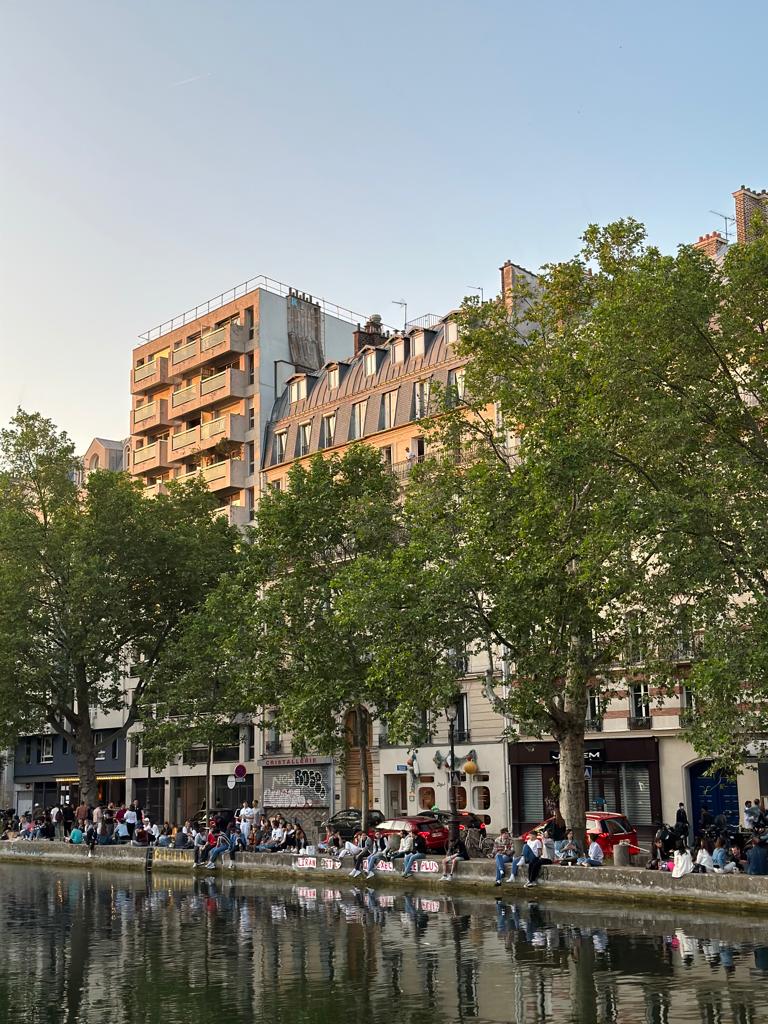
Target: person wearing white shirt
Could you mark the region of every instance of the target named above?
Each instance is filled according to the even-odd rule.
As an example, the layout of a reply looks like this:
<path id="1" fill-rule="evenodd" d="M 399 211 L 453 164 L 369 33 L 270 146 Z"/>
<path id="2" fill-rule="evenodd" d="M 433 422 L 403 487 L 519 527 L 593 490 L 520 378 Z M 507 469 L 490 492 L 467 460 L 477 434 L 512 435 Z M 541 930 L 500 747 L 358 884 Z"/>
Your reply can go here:
<path id="1" fill-rule="evenodd" d="M 603 865 L 604 853 L 597 840 L 597 835 L 593 833 L 589 835 L 590 841 L 586 857 L 579 860 L 580 864 L 591 867 L 599 867 Z"/>
<path id="2" fill-rule="evenodd" d="M 700 847 L 697 852 L 695 865 L 693 870 L 698 873 L 712 873 L 714 870 L 713 858 L 706 844 L 706 841 L 703 837 L 700 842 Z"/>
<path id="3" fill-rule="evenodd" d="M 683 840 L 679 840 L 676 848 L 674 852 L 672 878 L 679 878 L 684 876 L 693 872 L 693 863 L 691 855 Z"/>
<path id="4" fill-rule="evenodd" d="M 250 803 L 246 799 L 238 812 L 238 818 L 241 834 L 247 850 L 250 833 L 255 816 L 255 812 Z"/>

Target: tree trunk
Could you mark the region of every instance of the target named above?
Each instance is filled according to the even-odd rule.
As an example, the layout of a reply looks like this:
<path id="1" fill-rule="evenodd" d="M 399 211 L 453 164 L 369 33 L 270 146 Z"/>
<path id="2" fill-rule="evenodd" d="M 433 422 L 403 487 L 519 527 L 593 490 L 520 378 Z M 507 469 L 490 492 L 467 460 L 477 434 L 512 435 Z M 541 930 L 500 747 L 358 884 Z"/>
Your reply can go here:
<path id="1" fill-rule="evenodd" d="M 560 811 L 567 827 L 572 827 L 578 840 L 583 841 L 586 818 L 584 775 L 584 731 L 573 727 L 558 736 L 559 754 Z"/>
<path id="2" fill-rule="evenodd" d="M 361 826 L 364 832 L 368 829 L 369 806 L 369 775 L 367 759 L 368 753 L 368 718 L 366 709 L 359 705 L 357 709 L 356 717 L 358 736 L 358 745 L 360 762 L 361 796 Z"/>
<path id="3" fill-rule="evenodd" d="M 92 807 L 96 805 L 98 798 L 98 788 L 95 763 L 96 757 L 96 747 L 89 717 L 84 716 L 84 721 L 80 722 L 74 732 L 73 739 L 74 754 L 77 762 L 80 785 L 80 801 Z"/>

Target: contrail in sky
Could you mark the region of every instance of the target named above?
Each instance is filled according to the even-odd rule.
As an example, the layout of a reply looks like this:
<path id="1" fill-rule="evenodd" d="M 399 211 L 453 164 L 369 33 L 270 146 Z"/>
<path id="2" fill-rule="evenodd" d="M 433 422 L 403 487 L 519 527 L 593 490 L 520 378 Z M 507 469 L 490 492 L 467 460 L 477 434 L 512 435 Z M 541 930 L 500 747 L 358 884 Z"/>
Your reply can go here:
<path id="1" fill-rule="evenodd" d="M 206 78 L 211 77 L 211 73 L 206 73 L 173 83 L 168 87 L 175 88 L 189 84 Z"/>

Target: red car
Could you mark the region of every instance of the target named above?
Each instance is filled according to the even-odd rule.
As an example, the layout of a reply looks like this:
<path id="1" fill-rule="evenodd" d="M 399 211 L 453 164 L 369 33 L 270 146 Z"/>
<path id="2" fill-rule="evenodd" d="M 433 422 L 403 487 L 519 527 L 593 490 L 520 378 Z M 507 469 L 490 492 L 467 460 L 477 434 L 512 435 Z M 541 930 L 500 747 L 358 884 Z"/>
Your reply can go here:
<path id="1" fill-rule="evenodd" d="M 486 832 L 486 822 L 482 816 L 468 811 L 458 811 L 456 817 L 459 823 L 458 826 L 460 832 L 469 829 L 477 829 L 484 833 Z M 450 811 L 438 810 L 421 812 L 417 817 L 437 820 L 446 825 L 449 826 L 453 816 Z"/>
<path id="2" fill-rule="evenodd" d="M 623 814 L 595 811 L 586 811 L 586 833 L 584 839 L 585 843 L 589 844 L 589 834 L 597 834 L 597 841 L 606 856 L 613 856 L 613 849 L 619 842 L 630 841 L 630 853 L 639 853 L 637 831 Z M 522 835 L 522 839 L 526 840 L 535 834 L 541 834 L 546 828 L 554 823 L 554 818 L 549 818 Z"/>
<path id="3" fill-rule="evenodd" d="M 424 818 L 417 816 L 411 816 L 383 821 L 375 828 L 386 836 L 394 833 L 399 834 L 404 830 L 411 832 L 415 826 L 418 833 L 424 839 L 428 852 L 435 853 L 444 853 L 449 837 L 449 830 L 442 822 L 432 819 Z"/>

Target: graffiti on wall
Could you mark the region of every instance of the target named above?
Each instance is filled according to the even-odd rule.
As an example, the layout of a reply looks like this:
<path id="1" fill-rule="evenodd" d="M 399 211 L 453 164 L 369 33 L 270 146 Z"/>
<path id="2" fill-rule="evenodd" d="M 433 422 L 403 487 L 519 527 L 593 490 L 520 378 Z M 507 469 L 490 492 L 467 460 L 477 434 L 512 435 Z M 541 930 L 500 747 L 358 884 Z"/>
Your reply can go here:
<path id="1" fill-rule="evenodd" d="M 330 786 L 327 767 L 294 767 L 278 769 L 264 769 L 264 785 L 263 802 L 265 807 L 294 808 L 329 806 L 330 800 Z"/>

